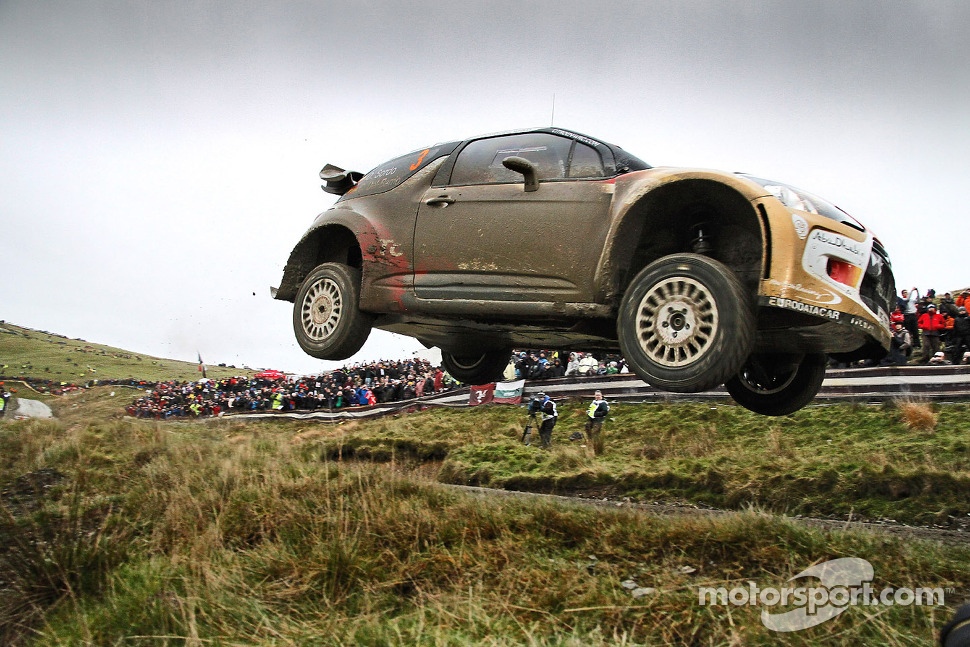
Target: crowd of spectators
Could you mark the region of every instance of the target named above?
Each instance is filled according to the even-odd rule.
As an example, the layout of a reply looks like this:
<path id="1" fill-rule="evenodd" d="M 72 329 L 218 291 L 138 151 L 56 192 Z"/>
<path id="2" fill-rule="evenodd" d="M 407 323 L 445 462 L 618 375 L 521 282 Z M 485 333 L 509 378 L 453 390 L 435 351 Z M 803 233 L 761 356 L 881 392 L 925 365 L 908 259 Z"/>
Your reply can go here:
<path id="1" fill-rule="evenodd" d="M 146 394 L 126 408 L 131 416 L 159 419 L 213 416 L 222 414 L 264 411 L 335 410 L 408 400 L 455 389 L 460 385 L 440 367 L 434 367 L 424 359 L 384 361 L 347 366 L 318 376 L 248 377 L 236 377 L 219 380 L 202 379 L 194 382 L 166 381 L 150 385 Z M 590 353 L 570 353 L 566 365 L 561 361 L 559 350 L 514 351 L 503 378 L 507 380 L 525 379 L 533 381 L 570 376 L 607 375 L 629 372 L 621 356 L 609 355 L 597 359 Z"/>
<path id="2" fill-rule="evenodd" d="M 147 390 L 146 395 L 133 402 L 126 410 L 133 416 L 158 419 L 174 417 L 219 415 L 226 412 L 279 411 L 328 409 L 332 410 L 408 400 L 455 389 L 459 384 L 442 369 L 422 359 L 358 363 L 316 376 L 285 376 L 277 378 L 237 377 L 215 380 L 148 382 L 133 379 L 92 381 L 83 386 L 27 377 L 18 377 L 36 390 L 53 394 L 61 394 L 86 387 L 108 384 L 125 385 Z M 955 298 L 948 292 L 938 298 L 934 290 L 928 290 L 924 296 L 914 287 L 901 293 L 890 319 L 893 331 L 892 350 L 881 364 L 970 364 L 970 290 L 963 290 Z M 630 373 L 621 355 L 536 349 L 513 351 L 503 377 L 507 381 L 522 379 L 534 381 L 568 377 L 604 376 Z"/>
<path id="3" fill-rule="evenodd" d="M 148 418 L 192 417 L 218 415 L 228 412 L 283 411 L 328 409 L 332 410 L 406 400 L 454 389 L 458 384 L 439 367 L 433 367 L 426 360 L 414 359 L 401 361 L 384 361 L 346 366 L 324 374 L 303 377 L 283 376 L 275 378 L 257 377 L 236 377 L 219 380 L 204 379 L 193 382 L 168 381 L 154 384 L 145 396 L 132 403 L 127 410 L 130 415 Z"/>
<path id="4" fill-rule="evenodd" d="M 629 372 L 622 356 L 613 354 L 601 355 L 599 359 L 592 353 L 569 352 L 564 362 L 563 353 L 553 350 L 530 350 L 514 352 L 504 376 L 507 381 L 520 379 L 535 380 L 553 379 L 563 377 L 609 375 Z"/>
<path id="5" fill-rule="evenodd" d="M 934 289 L 930 289 L 922 296 L 916 287 L 906 290 L 902 290 L 898 298 L 896 307 L 890 318 L 893 331 L 892 349 L 883 364 L 970 364 L 970 318 L 966 309 L 970 306 L 970 289 L 961 291 L 955 298 L 949 291 L 938 298 Z"/>

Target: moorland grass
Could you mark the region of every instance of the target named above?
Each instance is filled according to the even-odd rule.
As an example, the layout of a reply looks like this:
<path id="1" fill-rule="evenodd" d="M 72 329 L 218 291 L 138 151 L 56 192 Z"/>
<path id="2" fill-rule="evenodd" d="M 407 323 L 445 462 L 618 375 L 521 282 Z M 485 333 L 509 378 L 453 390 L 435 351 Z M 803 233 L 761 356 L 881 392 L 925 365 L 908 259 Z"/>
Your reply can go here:
<path id="1" fill-rule="evenodd" d="M 561 502 L 474 496 L 442 486 L 440 479 L 503 485 L 522 477 L 555 492 L 579 485 L 704 500 L 703 482 L 725 502 L 737 490 L 748 494 L 737 505 L 771 497 L 759 478 L 803 479 L 802 491 L 814 496 L 825 486 L 848 507 L 883 495 L 847 490 L 840 466 L 908 476 L 920 469 L 958 479 L 967 408 L 940 406 L 935 433 L 909 431 L 896 408 L 826 407 L 778 420 L 758 418 L 735 408 L 704 405 L 615 406 L 604 456 L 561 440 L 581 424 L 579 404 L 566 403 L 552 452 L 517 443 L 524 419 L 517 408 L 495 407 L 466 411 L 434 411 L 345 425 L 229 419 L 175 425 L 130 419 L 0 422 L 0 641 L 5 644 L 338 645 L 778 644 L 779 637 L 760 624 L 760 608 L 699 606 L 698 586 L 779 586 L 812 564 L 846 556 L 866 558 L 875 566 L 875 587 L 938 587 L 948 590 L 948 604 L 959 604 L 970 583 L 970 549 L 859 532 L 812 529 L 770 514 L 750 511 L 717 517 L 657 517 L 622 508 L 593 508 Z M 853 608 L 830 622 L 783 637 L 786 644 L 926 644 L 951 611 L 944 607 Z M 621 584 L 628 579 L 654 591 L 637 599 Z M 881 465 L 863 458 L 879 453 Z"/>
<path id="2" fill-rule="evenodd" d="M 123 380 L 132 379 L 153 382 L 172 380 L 194 381 L 201 377 L 196 363 L 156 357 L 19 326 L 6 322 L 0 322 L 0 375 L 11 377 L 25 376 L 58 382 L 82 384 L 97 380 Z M 251 369 L 210 366 L 207 370 L 207 376 L 214 379 L 253 374 Z M 31 391 L 23 391 L 24 397 L 36 397 Z"/>
<path id="3" fill-rule="evenodd" d="M 583 493 L 647 501 L 683 502 L 738 509 L 750 506 L 786 514 L 897 520 L 908 523 L 952 525 L 970 515 L 970 406 L 965 404 L 893 403 L 875 406 L 852 404 L 810 407 L 782 418 L 766 418 L 732 405 L 686 404 L 615 404 L 605 429 L 606 451 L 597 457 L 580 443 L 566 440 L 572 432 L 582 430 L 585 409 L 582 402 L 563 402 L 551 452 L 519 442 L 526 419 L 521 408 L 498 406 L 469 410 L 437 410 L 349 426 L 324 427 L 312 441 L 324 456 L 386 461 L 392 457 L 435 460 L 444 455 L 439 477 L 442 482 L 552 493 Z"/>

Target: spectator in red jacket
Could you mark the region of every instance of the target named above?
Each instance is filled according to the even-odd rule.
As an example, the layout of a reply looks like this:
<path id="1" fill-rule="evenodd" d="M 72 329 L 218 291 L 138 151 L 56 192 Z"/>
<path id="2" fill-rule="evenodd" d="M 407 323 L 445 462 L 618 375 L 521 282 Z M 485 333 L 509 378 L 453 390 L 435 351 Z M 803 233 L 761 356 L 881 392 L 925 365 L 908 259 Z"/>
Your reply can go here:
<path id="1" fill-rule="evenodd" d="M 890 322 L 893 327 L 897 323 L 904 324 L 905 318 L 900 306 L 898 304 L 890 315 Z"/>
<path id="2" fill-rule="evenodd" d="M 958 308 L 962 306 L 970 308 L 970 290 L 964 290 L 960 295 L 955 298 L 955 304 Z"/>
<path id="3" fill-rule="evenodd" d="M 930 358 L 934 356 L 937 352 L 941 350 L 941 337 L 946 325 L 945 319 L 941 314 L 937 313 L 935 305 L 931 303 L 926 306 L 926 312 L 919 316 L 917 324 L 919 329 L 922 331 L 925 344 L 922 360 L 923 363 L 928 363 Z"/>

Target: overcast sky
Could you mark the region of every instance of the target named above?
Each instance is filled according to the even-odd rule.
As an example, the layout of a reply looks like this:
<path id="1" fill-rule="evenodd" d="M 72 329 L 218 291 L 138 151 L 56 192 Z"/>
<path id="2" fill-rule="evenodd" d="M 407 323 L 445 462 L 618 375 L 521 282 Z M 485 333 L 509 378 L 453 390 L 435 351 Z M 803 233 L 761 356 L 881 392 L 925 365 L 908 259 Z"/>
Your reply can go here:
<path id="1" fill-rule="evenodd" d="M 274 368 L 308 373 L 334 366 L 303 355 L 292 336 L 290 304 L 269 298 L 290 251 L 315 215 L 334 203 L 319 187 L 318 170 L 327 162 L 362 171 L 401 154 L 439 142 L 521 127 L 557 124 L 619 144 L 648 163 L 739 170 L 792 184 L 832 200 L 874 230 L 892 255 L 898 287 L 950 289 L 970 284 L 966 216 L 970 183 L 970 6 L 966 0 L 886 1 L 615 1 L 529 0 L 223 2 L 0 0 L 0 320 L 171 358 Z M 409 338 L 376 332 L 356 359 L 401 358 L 421 347 Z"/>

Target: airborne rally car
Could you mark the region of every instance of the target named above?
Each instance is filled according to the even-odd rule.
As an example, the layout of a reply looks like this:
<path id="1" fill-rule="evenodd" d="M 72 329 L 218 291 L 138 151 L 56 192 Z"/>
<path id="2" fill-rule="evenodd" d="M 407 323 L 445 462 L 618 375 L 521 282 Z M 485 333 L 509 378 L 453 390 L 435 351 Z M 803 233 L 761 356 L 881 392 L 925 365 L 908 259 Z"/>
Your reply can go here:
<path id="1" fill-rule="evenodd" d="M 441 347 L 443 366 L 460 382 L 483 383 L 499 378 L 514 347 L 621 352 L 636 375 L 660 390 L 697 393 L 723 384 L 738 403 L 764 415 L 784 415 L 805 406 L 819 391 L 828 355 L 844 360 L 882 357 L 890 346 L 888 311 L 896 293 L 888 255 L 869 230 L 837 207 L 791 186 L 742 174 L 705 170 L 651 166 L 611 144 L 559 128 L 537 128 L 440 144 L 399 157 L 363 174 L 328 165 L 320 172 L 327 192 L 340 196 L 334 206 L 318 216 L 291 253 L 274 298 L 293 302 L 293 324 L 299 345 L 312 357 L 343 360 L 358 351 L 374 327 L 414 337 L 426 345 Z"/>

